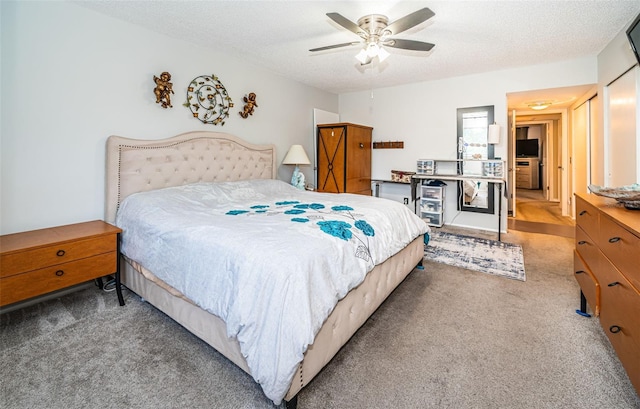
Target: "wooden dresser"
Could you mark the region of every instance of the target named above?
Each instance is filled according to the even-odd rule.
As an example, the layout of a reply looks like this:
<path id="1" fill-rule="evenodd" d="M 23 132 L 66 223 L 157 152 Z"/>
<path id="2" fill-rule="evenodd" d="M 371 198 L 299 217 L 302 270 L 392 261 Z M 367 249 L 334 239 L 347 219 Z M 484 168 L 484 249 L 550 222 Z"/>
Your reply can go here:
<path id="1" fill-rule="evenodd" d="M 539 189 L 539 160 L 536 158 L 516 158 L 516 188 L 533 189 Z"/>
<path id="2" fill-rule="evenodd" d="M 101 221 L 87 222 L 0 236 L 0 307 L 111 274 L 118 273 L 118 242 L 121 229 Z M 123 304 L 119 281 L 117 287 L 120 304 Z"/>
<path id="3" fill-rule="evenodd" d="M 640 211 L 625 209 L 614 200 L 592 195 L 576 195 L 576 225 L 574 261 L 574 274 L 581 288 L 581 311 L 585 314 L 587 302 L 595 316 L 599 316 L 600 323 L 616 352 L 636 390 L 640 394 Z"/>
<path id="4" fill-rule="evenodd" d="M 366 195 L 371 195 L 371 163 L 372 141 L 372 127 L 348 123 L 318 124 L 317 147 L 318 185 L 316 191 L 335 193 L 354 193 Z"/>

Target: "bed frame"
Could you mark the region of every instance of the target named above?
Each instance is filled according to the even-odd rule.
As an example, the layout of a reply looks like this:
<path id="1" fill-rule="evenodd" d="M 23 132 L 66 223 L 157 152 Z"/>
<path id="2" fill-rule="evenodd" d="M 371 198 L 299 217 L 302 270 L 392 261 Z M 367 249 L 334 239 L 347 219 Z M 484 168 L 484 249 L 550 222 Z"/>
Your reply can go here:
<path id="1" fill-rule="evenodd" d="M 274 179 L 277 172 L 275 145 L 254 145 L 227 133 L 197 131 L 186 133 L 162 140 L 138 140 L 114 136 L 108 137 L 106 151 L 106 194 L 105 221 L 114 223 L 117 210 L 122 200 L 132 193 L 197 182 L 230 181 L 253 179 Z M 422 235 L 398 253 L 374 268 L 360 285 L 351 291 L 341 300 L 322 326 L 313 343 L 307 350 L 284 399 L 286 408 L 295 408 L 297 404 L 297 393 L 312 380 L 387 297 L 422 260 L 424 252 Z M 203 310 L 138 264 L 122 256 L 121 261 L 121 283 L 210 345 L 250 375 L 250 371 L 236 340 L 227 338 L 224 320 Z"/>

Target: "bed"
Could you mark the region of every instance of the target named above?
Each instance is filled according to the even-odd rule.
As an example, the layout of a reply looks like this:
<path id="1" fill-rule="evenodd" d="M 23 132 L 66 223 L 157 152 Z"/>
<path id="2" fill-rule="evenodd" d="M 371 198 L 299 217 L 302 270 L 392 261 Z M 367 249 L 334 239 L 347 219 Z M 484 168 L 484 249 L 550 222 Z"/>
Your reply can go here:
<path id="1" fill-rule="evenodd" d="M 340 195 L 300 191 L 276 179 L 277 168 L 275 146 L 255 145 L 229 134 L 216 132 L 190 132 L 162 140 L 141 140 L 112 136 L 107 141 L 105 221 L 123 226 L 120 277 L 122 284 L 203 340 L 256 379 L 269 399 L 286 407 L 297 407 L 297 393 L 311 381 L 387 297 L 422 260 L 429 228 L 414 215 L 405 216 L 406 207 L 387 200 L 356 195 Z M 237 267 L 251 262 L 254 271 L 271 271 L 267 261 L 278 257 L 293 257 L 297 263 L 279 262 L 280 270 L 290 269 L 313 284 L 313 300 L 302 303 L 322 306 L 319 313 L 298 313 L 304 322 L 309 314 L 310 329 L 298 330 L 292 318 L 282 318 L 278 328 L 250 322 L 244 310 L 277 311 L 290 311 L 293 305 L 279 301 L 303 298 L 287 296 L 299 280 L 272 278 L 256 285 L 255 277 L 245 280 L 263 291 L 274 291 L 275 297 L 247 296 L 254 289 L 243 289 L 243 302 L 235 302 L 226 294 L 209 301 L 193 287 L 206 287 L 208 279 L 188 276 L 194 264 L 215 267 L 215 283 L 231 281 L 244 275 L 228 273 Z M 334 244 L 348 245 L 354 256 L 337 263 L 307 259 L 297 241 L 315 249 L 320 236 Z M 241 229 L 230 235 L 234 225 L 241 226 L 250 219 L 266 223 L 262 231 L 286 229 L 291 234 L 308 234 L 303 239 L 293 237 L 280 248 L 260 246 L 274 245 L 266 235 L 247 232 L 249 238 L 231 240 Z M 402 233 L 389 233 L 376 224 L 387 205 L 395 220 L 402 220 Z M 198 257 L 190 256 L 187 267 L 174 263 L 172 258 L 160 260 L 160 254 L 181 253 L 194 249 Z M 274 358 L 261 346 L 273 336 L 279 339 L 274 344 L 283 357 Z M 330 286 L 313 274 L 328 274 L 336 263 L 341 270 Z M 156 231 L 158 224 L 167 230 L 159 234 L 163 239 L 149 239 L 149 231 Z M 192 225 L 187 228 L 174 229 L 172 216 Z M 191 205 L 203 213 L 184 217 L 183 209 Z M 246 299 L 255 299 L 270 307 L 247 307 Z M 202 249 L 221 246 L 223 255 L 210 255 Z M 175 230 L 191 232 L 189 238 L 173 237 Z M 225 257 L 227 253 L 243 252 L 237 262 Z M 150 244 L 160 241 L 166 247 L 151 251 Z M 185 244 L 192 236 L 194 241 L 207 237 L 210 242 Z M 343 250 L 326 250 L 334 260 Z M 283 219 L 284 227 L 273 227 L 277 219 Z M 268 252 L 269 256 L 253 259 L 261 251 Z M 288 353 L 289 336 L 295 350 Z M 328 308 L 325 298 L 336 298 Z M 252 241 L 251 245 L 241 246 L 242 241 Z M 306 294 L 306 290 L 295 290 L 295 294 Z M 324 221 L 339 218 L 348 222 Z M 241 304 L 238 312 L 230 306 Z M 386 235 L 391 242 L 381 244 Z M 149 212 L 148 204 L 158 210 Z"/>

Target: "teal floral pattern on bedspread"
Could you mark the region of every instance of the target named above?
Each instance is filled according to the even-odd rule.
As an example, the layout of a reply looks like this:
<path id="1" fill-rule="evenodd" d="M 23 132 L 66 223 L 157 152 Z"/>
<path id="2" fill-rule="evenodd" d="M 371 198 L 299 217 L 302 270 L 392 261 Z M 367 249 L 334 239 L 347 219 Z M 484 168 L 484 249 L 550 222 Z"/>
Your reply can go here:
<path id="1" fill-rule="evenodd" d="M 302 203 L 298 201 L 276 201 L 273 205 L 261 204 L 249 206 L 249 210 L 243 209 L 234 209 L 227 211 L 226 215 L 235 216 L 256 214 L 271 215 L 278 214 L 293 215 L 290 222 L 305 224 L 311 228 L 318 228 L 323 232 L 342 240 L 347 241 L 354 240 L 357 246 L 355 256 L 368 262 L 372 262 L 369 244 L 369 237 L 375 237 L 375 230 L 372 225 L 362 218 L 362 214 L 351 207 L 346 205 L 337 205 L 329 207 L 321 203 Z M 308 223 L 314 219 L 316 223 Z"/>

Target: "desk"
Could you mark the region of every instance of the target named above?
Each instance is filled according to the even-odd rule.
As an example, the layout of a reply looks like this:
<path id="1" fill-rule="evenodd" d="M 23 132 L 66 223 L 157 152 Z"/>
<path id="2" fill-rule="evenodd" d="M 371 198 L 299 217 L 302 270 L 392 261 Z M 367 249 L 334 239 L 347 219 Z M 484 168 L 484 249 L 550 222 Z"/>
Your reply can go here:
<path id="1" fill-rule="evenodd" d="M 502 195 L 503 187 L 504 185 L 504 197 L 507 197 L 506 179 L 490 177 L 459 175 L 436 175 L 414 174 L 411 179 L 411 194 L 414 201 L 414 211 L 417 212 L 417 199 L 416 195 L 417 185 L 423 180 L 439 180 L 462 181 L 468 180 L 489 182 L 490 183 L 494 183 L 498 185 L 499 195 L 498 194 L 499 199 Z M 502 207 L 502 201 L 501 198 L 498 202 L 498 241 L 501 241 L 501 229 Z"/>
<path id="2" fill-rule="evenodd" d="M 395 184 L 408 185 L 413 183 L 411 182 L 401 182 L 389 180 L 376 179 L 372 179 L 371 182 L 375 184 L 374 195 L 375 197 L 379 197 L 380 185 L 387 183 Z M 412 197 L 415 197 L 415 192 L 416 191 L 412 190 Z M 413 190 L 416 187 L 412 187 Z"/>

